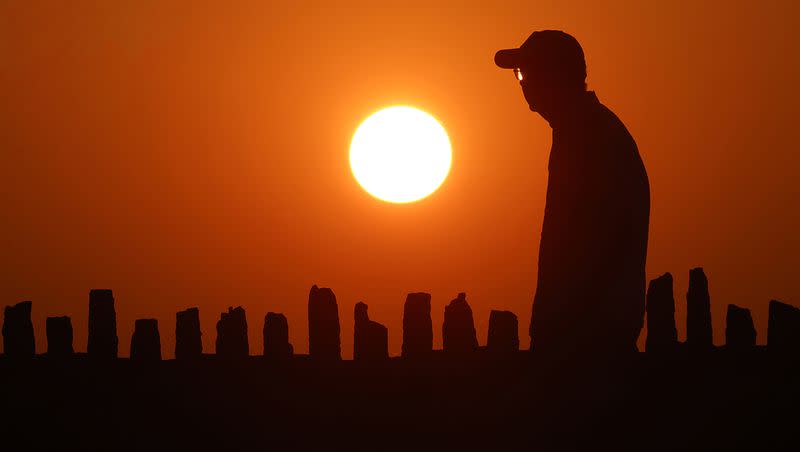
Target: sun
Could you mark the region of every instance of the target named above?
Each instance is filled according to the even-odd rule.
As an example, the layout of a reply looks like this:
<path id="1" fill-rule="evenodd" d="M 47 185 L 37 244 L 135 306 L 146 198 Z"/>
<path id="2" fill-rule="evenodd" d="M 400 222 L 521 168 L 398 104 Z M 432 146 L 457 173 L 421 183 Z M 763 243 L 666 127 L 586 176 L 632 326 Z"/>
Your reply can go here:
<path id="1" fill-rule="evenodd" d="M 450 140 L 443 126 L 430 114 L 410 106 L 393 106 L 379 111 L 368 117 L 357 129 L 353 136 L 350 147 L 350 168 L 356 180 L 371 195 L 381 200 L 393 203 L 408 203 L 422 199 L 434 192 L 444 181 L 449 173 L 452 160 L 452 152 Z"/>

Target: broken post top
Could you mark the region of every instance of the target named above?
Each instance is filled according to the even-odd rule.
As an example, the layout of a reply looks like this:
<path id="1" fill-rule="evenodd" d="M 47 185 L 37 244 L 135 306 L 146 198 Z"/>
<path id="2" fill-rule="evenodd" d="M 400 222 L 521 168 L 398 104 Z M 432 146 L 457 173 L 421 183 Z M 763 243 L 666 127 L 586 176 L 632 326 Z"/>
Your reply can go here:
<path id="1" fill-rule="evenodd" d="M 658 291 L 663 293 L 673 295 L 673 277 L 670 272 L 667 272 L 649 282 L 648 291 L 653 290 Z"/>
<path id="2" fill-rule="evenodd" d="M 708 280 L 706 276 L 702 267 L 698 267 L 690 270 L 689 275 L 689 286 L 687 295 L 692 295 L 696 294 L 699 296 L 708 295 Z"/>
<path id="3" fill-rule="evenodd" d="M 90 289 L 90 303 L 110 303 L 113 305 L 114 300 L 113 293 L 112 289 Z"/>
<path id="4" fill-rule="evenodd" d="M 419 306 L 421 307 L 426 306 L 430 307 L 431 298 L 431 294 L 424 292 L 415 292 L 407 294 L 406 303 L 406 307 L 412 307 Z"/>
<path id="5" fill-rule="evenodd" d="M 284 314 L 280 313 L 268 312 L 265 318 L 263 331 L 266 339 L 268 337 L 274 340 L 279 340 L 282 342 L 288 342 L 288 321 Z"/>
<path id="6" fill-rule="evenodd" d="M 51 357 L 68 356 L 73 354 L 73 333 L 70 316 L 60 316 L 58 317 L 47 317 L 46 322 L 47 354 Z"/>
<path id="7" fill-rule="evenodd" d="M 491 310 L 489 318 L 489 323 L 487 341 L 487 350 L 494 352 L 512 353 L 519 350 L 518 321 L 517 317 L 513 312 L 509 311 Z"/>
<path id="8" fill-rule="evenodd" d="M 770 300 L 768 307 L 770 313 L 781 314 L 796 315 L 800 315 L 800 308 L 798 308 L 789 304 L 773 299 L 774 300 Z"/>
<path id="9" fill-rule="evenodd" d="M 202 355 L 202 344 L 199 315 L 199 309 L 196 307 L 192 307 L 176 313 L 176 332 L 175 353 L 176 359 L 186 359 L 197 358 Z"/>
<path id="10" fill-rule="evenodd" d="M 289 342 L 288 321 L 283 313 L 268 312 L 265 317 L 263 330 L 264 350 L 264 356 L 270 358 L 290 358 L 293 354 L 293 347 Z"/>
<path id="11" fill-rule="evenodd" d="M 312 358 L 341 360 L 340 337 L 340 329 L 337 300 L 331 288 L 320 288 L 314 284 L 309 292 L 308 307 L 309 337 L 309 353 Z"/>
<path id="12" fill-rule="evenodd" d="M 46 323 L 51 323 L 51 322 L 55 324 L 60 323 L 71 323 L 71 318 L 68 316 L 48 316 L 46 319 Z"/>
<path id="13" fill-rule="evenodd" d="M 4 310 L 5 315 L 15 315 L 23 316 L 30 315 L 32 308 L 32 301 L 23 301 L 13 305 L 6 306 Z"/>
<path id="14" fill-rule="evenodd" d="M 228 358 L 237 358 L 246 357 L 249 353 L 249 343 L 247 333 L 248 328 L 246 318 L 245 309 L 239 306 L 235 308 L 229 307 L 227 312 L 222 312 L 216 326 L 217 331 L 216 346 L 217 355 Z"/>
<path id="15" fill-rule="evenodd" d="M 749 309 L 739 307 L 733 304 L 729 304 L 727 308 L 726 321 L 726 347 L 730 350 L 746 350 L 751 349 L 755 346 L 756 338 L 756 333 L 751 314 Z"/>
<path id="16" fill-rule="evenodd" d="M 771 350 L 786 351 L 790 351 L 795 353 L 800 346 L 800 309 L 794 306 L 775 300 L 769 301 L 768 316 L 767 345 Z"/>
<path id="17" fill-rule="evenodd" d="M 750 311 L 749 309 L 740 307 L 734 304 L 728 304 L 727 310 L 727 314 L 736 316 L 743 315 L 750 316 Z"/>
<path id="18" fill-rule="evenodd" d="M 402 356 L 407 357 L 411 357 L 429 354 L 432 350 L 432 343 L 433 339 L 432 324 L 430 313 L 431 305 L 431 294 L 423 292 L 408 293 L 404 307 L 403 320 L 403 331 Z"/>
<path id="19" fill-rule="evenodd" d="M 311 291 L 308 295 L 309 302 L 310 304 L 312 300 L 316 303 L 325 304 L 331 304 L 336 303 L 336 297 L 330 287 L 319 287 L 315 284 L 311 287 Z"/>
<path id="20" fill-rule="evenodd" d="M 176 313 L 176 330 L 180 331 L 183 334 L 199 334 L 200 325 L 199 314 L 199 308 L 194 307 Z"/>
<path id="21" fill-rule="evenodd" d="M 362 302 L 357 302 L 354 308 L 354 319 L 356 323 L 368 321 L 369 320 L 368 313 L 368 306 Z"/>
<path id="22" fill-rule="evenodd" d="M 673 276 L 668 272 L 650 281 L 646 296 L 646 310 L 648 314 L 648 326 L 654 320 L 661 320 L 660 316 L 665 316 L 674 329 L 674 311 L 675 313 L 673 286 Z M 659 317 L 655 319 L 651 317 Z"/>
<path id="23" fill-rule="evenodd" d="M 464 292 L 460 292 L 455 299 L 451 300 L 449 304 L 445 308 L 445 310 L 450 309 L 463 309 L 465 308 L 471 310 L 466 300 L 466 295 Z"/>
<path id="24" fill-rule="evenodd" d="M 383 325 L 377 322 L 370 320 L 368 314 L 368 306 L 362 302 L 358 302 L 354 308 L 354 347 L 353 359 L 356 361 L 373 361 L 388 359 L 388 329 Z"/>
<path id="25" fill-rule="evenodd" d="M 686 343 L 692 349 L 707 349 L 713 347 L 710 300 L 707 278 L 702 268 L 698 267 L 690 270 L 689 277 L 689 285 L 686 297 L 687 301 L 687 338 Z"/>
<path id="26" fill-rule="evenodd" d="M 221 313 L 221 319 L 225 319 L 229 318 L 234 319 L 245 319 L 245 311 L 243 307 L 237 306 L 236 308 L 228 307 L 228 311 Z"/>
<path id="27" fill-rule="evenodd" d="M 677 347 L 677 330 L 675 324 L 675 305 L 673 289 L 673 276 L 668 272 L 650 281 L 646 295 L 647 335 L 645 346 L 647 352 L 674 352 Z"/>
<path id="28" fill-rule="evenodd" d="M 443 347 L 445 351 L 451 352 L 462 353 L 474 351 L 478 346 L 472 310 L 466 300 L 466 294 L 462 292 L 445 307 L 443 329 Z"/>
<path id="29" fill-rule="evenodd" d="M 90 356 L 103 359 L 116 358 L 118 353 L 118 341 L 116 325 L 116 314 L 114 304 L 115 301 L 111 290 L 107 289 L 91 289 L 89 295 L 89 313 L 88 340 L 87 351 Z"/>
<path id="30" fill-rule="evenodd" d="M 504 319 L 504 321 L 512 321 L 517 322 L 517 317 L 512 311 L 502 310 L 494 310 L 494 309 L 490 311 L 490 322 L 492 318 L 499 319 Z"/>
<path id="31" fill-rule="evenodd" d="M 196 307 L 190 307 L 185 310 L 176 312 L 176 318 L 180 319 L 183 318 L 199 318 L 199 309 Z"/>
<path id="32" fill-rule="evenodd" d="M 268 312 L 265 317 L 265 322 L 279 324 L 288 325 L 288 321 L 283 313 Z"/>
<path id="33" fill-rule="evenodd" d="M 134 334 L 141 333 L 149 335 L 153 334 L 158 335 L 158 320 L 151 318 L 146 318 L 142 319 L 136 319 L 134 323 Z"/>
<path id="34" fill-rule="evenodd" d="M 18 328 L 27 324 L 31 324 L 32 301 L 24 301 L 4 308 L 4 322 L 3 326 L 4 330 L 7 328 Z"/>
<path id="35" fill-rule="evenodd" d="M 6 306 L 4 310 L 4 317 L 2 329 L 4 352 L 6 356 L 20 358 L 32 358 L 35 354 L 35 338 L 31 319 L 32 301 L 24 301 L 11 306 Z"/>
<path id="36" fill-rule="evenodd" d="M 135 326 L 131 341 L 130 356 L 131 360 L 157 361 L 161 361 L 161 350 L 160 335 L 158 331 L 158 323 L 156 319 L 147 318 L 149 319 L 139 319 L 135 320 Z"/>

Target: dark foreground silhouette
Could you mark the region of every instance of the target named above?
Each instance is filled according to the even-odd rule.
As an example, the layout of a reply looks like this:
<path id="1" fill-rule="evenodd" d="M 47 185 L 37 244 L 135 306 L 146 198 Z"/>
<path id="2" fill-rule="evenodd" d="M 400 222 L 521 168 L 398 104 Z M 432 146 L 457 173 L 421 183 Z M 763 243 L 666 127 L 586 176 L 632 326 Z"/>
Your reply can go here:
<path id="1" fill-rule="evenodd" d="M 0 446 L 5 450 L 342 450 L 455 451 L 478 450 L 798 450 L 800 309 L 775 301 L 770 304 L 768 348 L 755 346 L 757 336 L 749 310 L 728 305 L 725 349 L 713 346 L 709 283 L 702 268 L 691 269 L 687 295 L 687 341 L 678 342 L 672 276 L 668 273 L 653 280 L 645 296 L 645 268 L 649 215 L 649 182 L 635 142 L 622 122 L 585 86 L 586 70 L 582 48 L 573 37 L 558 31 L 535 32 L 520 48 L 497 52 L 497 64 L 514 70 L 531 110 L 539 113 L 553 128 L 546 205 L 539 252 L 538 279 L 530 331 L 534 351 L 519 351 L 518 316 L 508 311 L 491 311 L 486 347 L 479 346 L 472 310 L 463 292 L 446 305 L 441 329 L 443 350 L 434 350 L 431 295 L 422 291 L 408 294 L 403 311 L 401 357 L 389 358 L 387 327 L 369 317 L 367 304 L 360 302 L 354 308 L 354 361 L 342 360 L 339 306 L 332 289 L 312 286 L 308 299 L 309 355 L 295 355 L 285 315 L 269 311 L 263 320 L 263 356 L 251 357 L 245 308 L 232 306 L 218 317 L 214 355 L 203 354 L 198 308 L 190 308 L 175 314 L 176 360 L 162 361 L 159 325 L 155 319 L 136 319 L 130 359 L 119 359 L 115 301 L 111 290 L 90 291 L 88 354 L 73 353 L 71 319 L 57 316 L 47 319 L 48 355 L 36 357 L 30 301 L 6 308 L 3 329 L 5 355 L 0 361 Z M 634 350 L 647 311 L 648 332 L 645 355 Z"/>
<path id="2" fill-rule="evenodd" d="M 652 280 L 647 296 L 647 353 L 570 356 L 519 350 L 517 317 L 509 311 L 491 311 L 486 348 L 477 343 L 472 310 L 463 292 L 447 305 L 441 331 L 445 350 L 432 350 L 431 294 L 409 293 L 404 308 L 402 357 L 388 358 L 386 327 L 369 319 L 366 303 L 355 305 L 354 360 L 341 360 L 338 306 L 333 290 L 314 286 L 309 294 L 309 331 L 314 347 L 312 355 L 293 355 L 285 315 L 270 312 L 264 317 L 264 356 L 248 356 L 246 311 L 241 307 L 227 309 L 217 324 L 216 354 L 202 354 L 198 308 L 176 313 L 176 360 L 162 361 L 158 322 L 152 319 L 136 319 L 130 359 L 112 356 L 117 341 L 114 297 L 110 290 L 90 291 L 89 310 L 96 319 L 88 326 L 104 333 L 99 354 L 73 353 L 70 318 L 53 316 L 47 320 L 47 353 L 35 356 L 30 301 L 5 308 L 3 339 L 6 352 L 0 359 L 0 444 L 3 450 L 433 450 L 688 450 L 702 447 L 717 450 L 796 450 L 800 378 L 800 309 L 774 300 L 769 305 L 768 347 L 755 346 L 756 333 L 748 310 L 729 304 L 724 348 L 711 345 L 711 298 L 703 269 L 692 269 L 686 298 L 691 328 L 686 344 L 677 341 L 673 284 L 670 273 Z"/>
<path id="3" fill-rule="evenodd" d="M 119 359 L 115 301 L 112 290 L 90 291 L 87 353 L 74 353 L 71 318 L 47 318 L 47 353 L 37 356 L 29 300 L 5 308 L 2 332 L 5 352 L 0 361 L 0 450 L 249 450 L 489 451 L 509 450 L 797 450 L 800 394 L 800 309 L 774 300 L 769 305 L 768 347 L 755 346 L 757 333 L 748 309 L 728 305 L 725 348 L 714 347 L 708 279 L 701 268 L 691 269 L 687 295 L 687 341 L 678 342 L 672 277 L 668 272 L 652 281 L 646 296 L 644 270 L 649 210 L 648 180 L 635 144 L 622 123 L 585 88 L 585 65 L 578 41 L 562 32 L 547 32 L 526 40 L 544 44 L 497 53 L 498 65 L 515 69 L 529 104 L 554 126 L 554 138 L 531 333 L 535 351 L 519 351 L 517 315 L 507 311 L 491 311 L 487 347 L 479 346 L 471 307 L 462 292 L 445 307 L 442 329 L 443 350 L 434 350 L 430 293 L 409 293 L 404 306 L 401 357 L 389 358 L 387 327 L 369 318 L 367 304 L 358 302 L 354 310 L 354 361 L 342 360 L 339 307 L 332 289 L 312 286 L 308 299 L 309 355 L 295 355 L 285 315 L 268 312 L 263 321 L 263 356 L 250 356 L 246 312 L 241 306 L 222 312 L 216 325 L 215 355 L 203 354 L 198 308 L 190 308 L 175 314 L 175 360 L 162 361 L 159 325 L 156 319 L 137 319 L 131 342 L 131 358 Z M 645 353 L 637 353 L 634 347 L 646 313 L 649 328 Z"/>
<path id="4" fill-rule="evenodd" d="M 650 202 L 648 177 L 634 140 L 621 120 L 599 100 L 593 91 L 586 91 L 586 66 L 582 48 L 575 38 L 561 31 L 544 30 L 535 32 L 518 48 L 498 51 L 494 59 L 498 66 L 514 70 L 530 110 L 539 113 L 552 127 L 553 135 L 548 168 L 548 182 L 538 261 L 538 280 L 534 301 L 530 331 L 532 346 L 543 352 L 558 354 L 625 352 L 634 350 L 643 323 L 645 304 L 645 272 Z"/>
<path id="5" fill-rule="evenodd" d="M 424 360 L 394 358 L 380 362 L 314 360 L 303 354 L 290 360 L 269 360 L 259 356 L 233 361 L 206 355 L 201 360 L 148 362 L 123 359 L 101 362 L 79 355 L 69 362 L 38 357 L 22 364 L 0 357 L 0 442 L 5 450 L 376 450 L 640 450 L 747 450 L 796 450 L 799 394 L 797 360 L 756 349 L 746 354 L 717 350 L 699 356 L 687 353 L 668 355 L 637 354 L 621 360 L 565 364 L 538 358 L 535 353 L 520 351 L 502 358 L 480 351 L 467 360 L 437 351 Z"/>

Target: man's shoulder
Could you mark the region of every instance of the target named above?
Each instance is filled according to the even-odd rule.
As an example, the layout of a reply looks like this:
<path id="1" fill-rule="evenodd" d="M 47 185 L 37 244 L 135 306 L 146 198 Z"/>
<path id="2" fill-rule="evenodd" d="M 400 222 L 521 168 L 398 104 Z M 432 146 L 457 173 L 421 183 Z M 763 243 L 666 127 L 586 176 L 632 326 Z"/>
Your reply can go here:
<path id="1" fill-rule="evenodd" d="M 607 139 L 614 141 L 618 146 L 629 146 L 636 148 L 635 140 L 622 120 L 606 105 L 598 101 L 594 110 L 592 117 L 597 131 Z"/>

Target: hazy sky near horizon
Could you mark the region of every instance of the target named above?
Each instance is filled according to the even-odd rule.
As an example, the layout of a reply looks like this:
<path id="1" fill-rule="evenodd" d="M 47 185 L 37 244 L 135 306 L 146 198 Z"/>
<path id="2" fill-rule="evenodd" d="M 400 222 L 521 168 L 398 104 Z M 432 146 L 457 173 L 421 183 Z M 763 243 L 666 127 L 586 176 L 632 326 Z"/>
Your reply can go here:
<path id="1" fill-rule="evenodd" d="M 338 298 L 344 356 L 352 356 L 353 306 L 366 301 L 371 318 L 389 326 L 390 353 L 399 354 L 403 303 L 407 292 L 426 291 L 432 294 L 435 346 L 441 347 L 442 308 L 462 291 L 474 310 L 480 344 L 485 344 L 489 309 L 509 309 L 519 316 L 521 345 L 527 347 L 551 133 L 547 123 L 528 109 L 512 73 L 493 66 L 495 50 L 519 45 L 534 29 L 563 29 L 578 38 L 587 56 L 589 88 L 624 121 L 637 142 L 650 177 L 652 201 L 647 279 L 668 271 L 674 273 L 679 335 L 684 338 L 685 296 L 689 268 L 703 265 L 710 280 L 715 343 L 723 344 L 725 308 L 729 302 L 752 309 L 760 344 L 766 340 L 767 302 L 774 298 L 800 306 L 800 203 L 798 102 L 800 8 L 793 2 L 579 2 L 575 1 L 439 2 L 75 2 L 7 1 L 0 3 L 0 230 L 0 305 L 32 300 L 38 352 L 45 352 L 45 316 L 71 315 L 77 351 L 85 351 L 89 289 L 112 288 L 116 297 L 121 355 L 127 355 L 135 318 L 158 318 L 164 356 L 173 357 L 175 311 L 199 306 L 205 351 L 213 351 L 216 319 L 229 306 L 243 305 L 248 314 L 251 354 L 261 353 L 263 319 L 268 310 L 286 313 L 296 352 L 307 353 L 307 296 L 312 283 L 332 288 Z M 453 165 L 448 179 L 431 197 L 408 205 L 383 204 L 360 189 L 348 167 L 348 144 L 358 124 L 377 109 L 395 104 L 413 105 L 435 115 L 447 129 L 453 146 Z"/>

